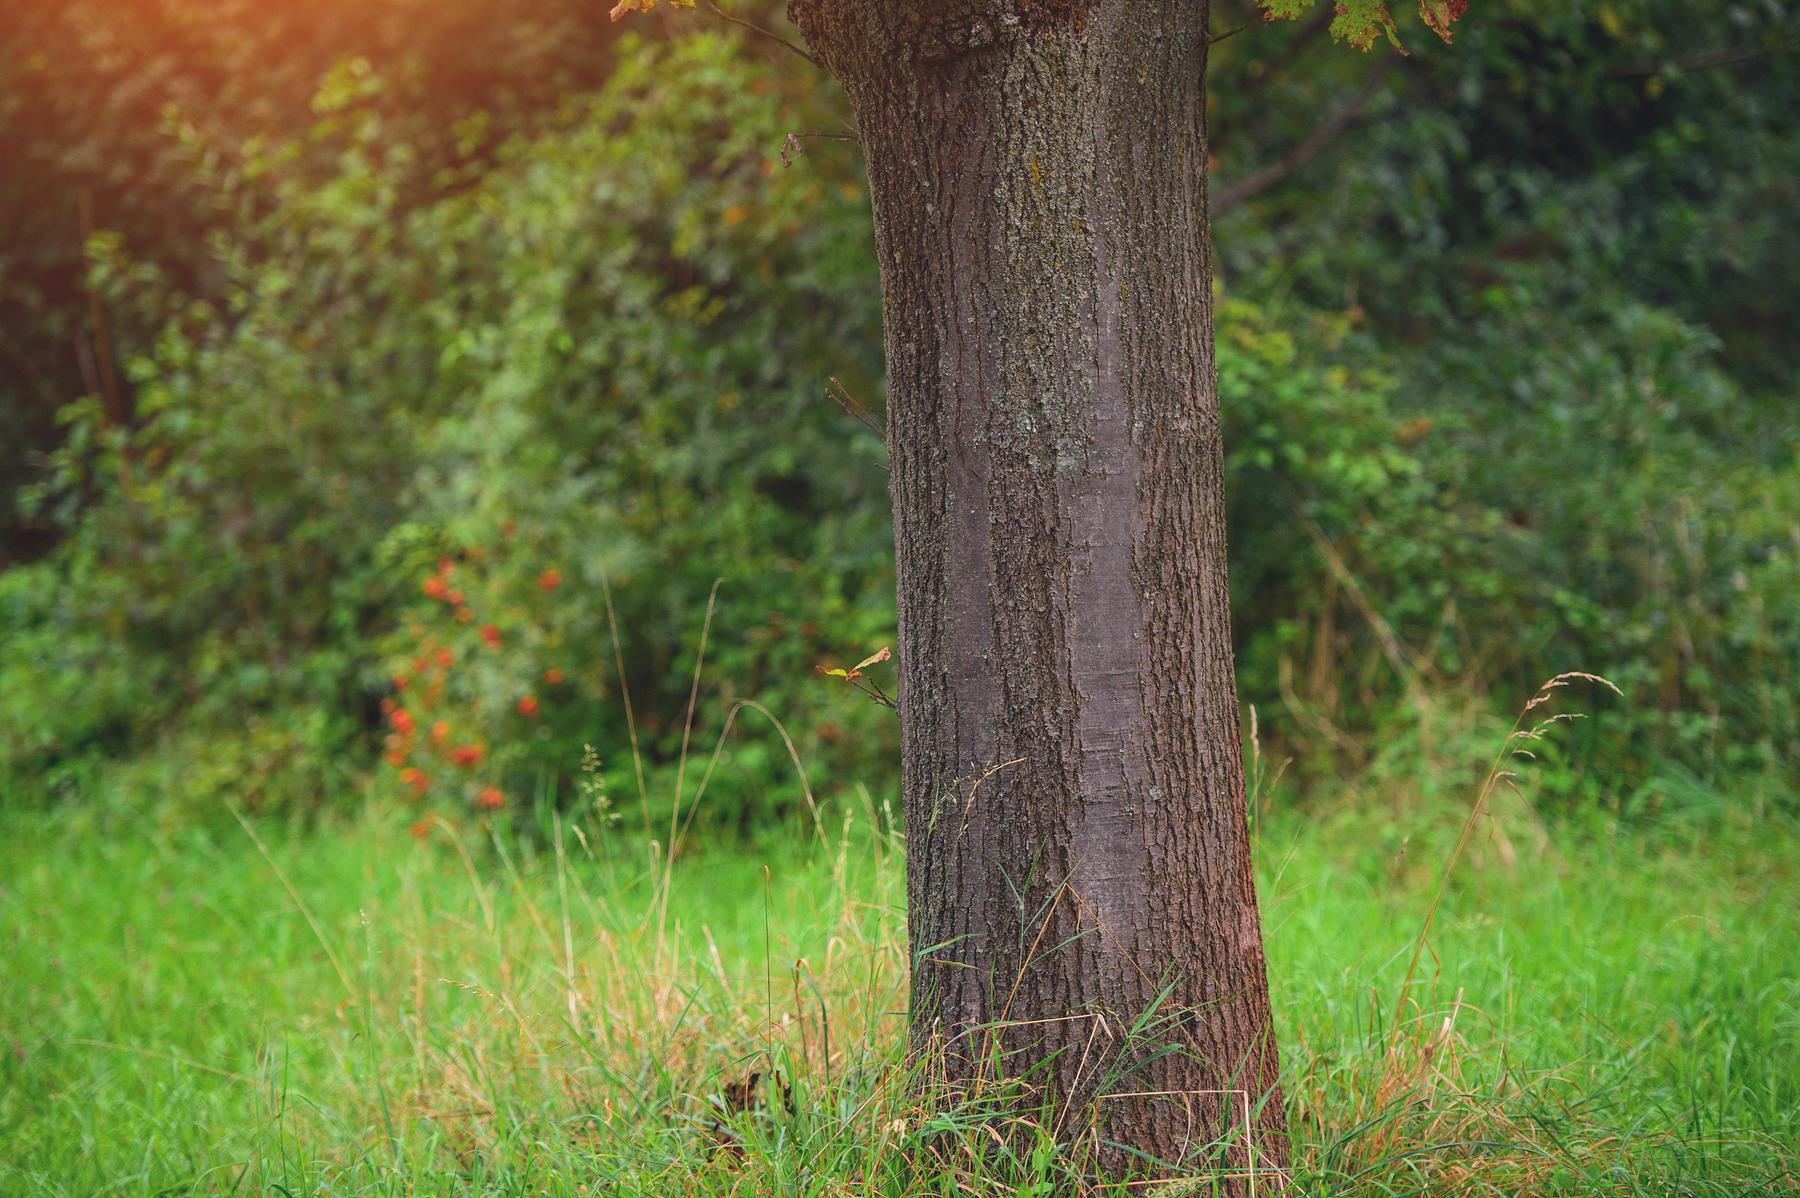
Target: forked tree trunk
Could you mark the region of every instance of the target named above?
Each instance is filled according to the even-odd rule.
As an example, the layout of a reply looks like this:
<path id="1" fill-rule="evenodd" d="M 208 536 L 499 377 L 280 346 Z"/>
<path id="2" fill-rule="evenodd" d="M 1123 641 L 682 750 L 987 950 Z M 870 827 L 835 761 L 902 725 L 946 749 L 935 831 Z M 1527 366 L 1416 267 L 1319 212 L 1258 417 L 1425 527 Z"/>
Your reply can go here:
<path id="1" fill-rule="evenodd" d="M 1171 1163 L 1235 1133 L 1226 1161 L 1243 1168 L 1247 1104 L 1259 1168 L 1284 1163 L 1283 1118 L 1249 848 L 1227 604 L 1222 451 L 1212 343 L 1204 97 L 1206 6 L 1201 0 L 791 0 L 790 15 L 851 96 L 870 178 L 885 305 L 888 431 L 898 570 L 900 689 L 915 1049 L 939 1055 L 953 1079 L 982 1075 L 998 1047 L 1010 1072 L 1061 1049 L 1048 1074 L 1075 1135 L 1085 1130 Z M 1131 1092 L 1191 1093 L 1193 1099 L 1105 1096 Z M 1131 1044 L 1127 1029 L 1152 1010 L 1155 1021 Z"/>

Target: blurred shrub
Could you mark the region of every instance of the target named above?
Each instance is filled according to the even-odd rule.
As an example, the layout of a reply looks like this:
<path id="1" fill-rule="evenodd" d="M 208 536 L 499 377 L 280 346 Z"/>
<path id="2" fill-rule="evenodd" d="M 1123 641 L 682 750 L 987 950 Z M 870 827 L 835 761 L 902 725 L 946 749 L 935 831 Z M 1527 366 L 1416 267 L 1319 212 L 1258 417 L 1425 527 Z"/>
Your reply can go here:
<path id="1" fill-rule="evenodd" d="M 0 491 L 9 491 L 34 473 L 36 456 L 62 443 L 52 416 L 68 395 L 85 387 L 101 390 L 119 420 L 132 415 L 132 391 L 109 375 L 112 348 L 152 333 L 164 316 L 93 308 L 81 277 L 84 238 L 104 229 L 195 294 L 216 299 L 226 281 L 214 270 L 208 235 L 237 227 L 246 213 L 266 211 L 267 188 L 243 179 L 264 138 L 302 138 L 315 119 L 307 104 L 326 73 L 351 56 L 373 64 L 385 86 L 367 101 L 390 131 L 425 161 L 449 167 L 484 161 L 511 132 L 535 128 L 561 94 L 594 86 L 607 75 L 616 28 L 603 6 L 583 0 L 541 0 L 526 6 L 500 6 L 485 0 L 313 0 L 303 6 L 280 0 L 8 0 L 0 27 L 0 226 L 10 234 L 0 246 Z M 27 522 L 11 503 L 0 505 L 0 562 L 39 554 L 53 539 L 54 525 Z M 302 140 L 283 172 L 321 180 L 334 173 L 332 142 Z"/>
<path id="2" fill-rule="evenodd" d="M 1356 424 L 1299 435 L 1305 446 L 1333 445 L 1370 469 L 1382 444 L 1402 449 L 1417 469 L 1353 497 L 1351 509 L 1312 511 L 1339 565 L 1320 575 L 1307 562 L 1305 521 L 1283 527 L 1264 478 L 1233 499 L 1235 514 L 1267 510 L 1278 548 L 1237 587 L 1242 615 L 1273 614 L 1274 639 L 1244 625 L 1247 697 L 1260 697 L 1265 730 L 1300 739 L 1304 759 L 1366 756 L 1370 735 L 1401 736 L 1393 717 L 1423 724 L 1417 694 L 1480 687 L 1505 709 L 1552 672 L 1579 667 L 1606 673 L 1627 689 L 1625 702 L 1600 704 L 1560 745 L 1557 788 L 1569 793 L 1691 790 L 1748 770 L 1791 799 L 1796 763 L 1796 512 L 1800 512 L 1800 341 L 1780 334 L 1799 315 L 1787 265 L 1799 254 L 1800 74 L 1791 69 L 1791 5 L 1649 0 L 1566 6 L 1499 0 L 1446 45 L 1415 37 L 1401 63 L 1345 54 L 1318 30 L 1274 38 L 1258 25 L 1221 47 L 1212 98 L 1220 181 L 1227 187 L 1296 144 L 1366 87 L 1369 99 L 1348 133 L 1282 183 L 1223 215 L 1216 228 L 1222 272 L 1237 295 L 1278 301 L 1282 328 L 1296 329 L 1313 307 L 1346 313 L 1365 401 L 1336 398 L 1321 420 Z M 1282 572 L 1281 597 L 1251 604 L 1269 567 Z M 1257 387 L 1297 386 L 1270 360 Z M 1235 365 L 1222 347 L 1219 361 L 1230 415 Z M 1253 8 L 1223 0 L 1229 28 Z M 1233 550 L 1261 563 L 1241 533 Z"/>
<path id="3" fill-rule="evenodd" d="M 1483 668 L 1522 682 L 1529 672 L 1584 667 L 1605 673 L 1626 690 L 1628 702 L 1598 711 L 1576 731 L 1581 760 L 1644 782 L 1667 758 L 1709 780 L 1800 766 L 1800 713 L 1793 701 L 1800 675 L 1800 415 L 1789 396 L 1749 393 L 1721 370 L 1718 341 L 1677 317 L 1602 287 L 1545 304 L 1542 272 L 1524 264 L 1507 269 L 1489 291 L 1494 316 L 1471 330 L 1463 345 L 1437 359 L 1426 377 L 1458 400 L 1462 426 L 1436 454 L 1470 501 L 1506 515 L 1505 530 L 1492 552 L 1514 585 L 1461 615 L 1479 626 L 1517 629 L 1482 652 Z M 1504 403 L 1474 401 L 1482 393 L 1506 397 Z"/>
<path id="4" fill-rule="evenodd" d="M 235 766 L 217 787 L 196 776 L 177 802 L 319 800 L 318 762 L 370 761 L 391 676 L 419 653 L 422 631 L 482 671 L 459 671 L 451 685 L 470 739 L 494 747 L 486 764 L 511 792 L 566 789 L 585 738 L 630 775 L 600 581 L 611 575 L 624 666 L 652 771 L 680 748 L 687 680 L 712 581 L 723 574 L 706 683 L 765 697 L 807 729 L 807 749 L 867 750 L 893 741 L 892 719 L 873 709 L 843 709 L 809 671 L 818 660 L 859 657 L 893 634 L 880 443 L 825 400 L 828 373 L 865 395 L 879 387 L 866 210 L 853 162 L 825 147 L 783 166 L 783 140 L 812 98 L 710 37 L 635 52 L 598 97 L 569 104 L 557 131 L 502 148 L 494 168 L 434 177 L 438 200 L 400 206 L 415 160 L 361 101 L 379 82 L 364 71 L 321 95 L 321 136 L 338 142 L 341 168 L 326 184 L 285 184 L 278 208 L 217 249 L 230 284 L 222 305 L 182 305 L 151 270 L 96 244 L 95 283 L 116 301 L 160 304 L 179 314 L 130 364 L 143 421 L 125 429 L 89 400 L 68 408 L 69 445 L 32 501 L 73 521 L 65 547 L 47 564 L 8 574 L 9 634 L 0 667 L 80 690 L 79 700 L 18 723 L 0 767 L 19 780 L 193 736 Z M 419 608 L 421 578 L 451 557 L 476 625 L 501 628 L 500 649 L 485 656 Z M 711 793 L 738 821 L 757 814 L 780 751 L 735 791 L 721 780 Z M 523 736 L 514 703 L 553 664 L 570 680 L 536 693 L 540 716 Z M 816 700 L 832 702 L 830 719 L 805 719 Z M 732 753 L 754 759 L 762 749 L 739 736 Z M 9 686 L 8 703 L 40 704 Z"/>
<path id="5" fill-rule="evenodd" d="M 1490 289 L 1491 310 L 1452 345 L 1404 356 L 1355 336 L 1342 318 L 1270 318 L 1240 304 L 1220 308 L 1219 358 L 1229 446 L 1234 580 L 1243 696 L 1262 705 L 1263 734 L 1294 749 L 1313 772 L 1363 764 L 1394 739 L 1427 734 L 1438 699 L 1486 691 L 1503 712 L 1555 672 L 1580 669 L 1602 673 L 1624 688 L 1625 700 L 1581 705 L 1586 717 L 1556 743 L 1554 768 L 1539 771 L 1550 793 L 1629 804 L 1634 794 L 1692 789 L 1689 779 L 1765 778 L 1782 794 L 1800 762 L 1800 602 L 1800 428 L 1786 399 L 1746 392 L 1717 366 L 1718 345 L 1705 331 L 1614 291 L 1548 301 L 1540 272 L 1515 264 Z"/>
<path id="6" fill-rule="evenodd" d="M 833 127 L 818 80 L 757 64 L 730 38 L 630 46 L 600 94 L 566 102 L 545 131 L 449 166 L 383 120 L 381 74 L 352 62 L 326 79 L 306 147 L 272 140 L 246 160 L 275 201 L 214 243 L 215 300 L 201 301 L 104 234 L 89 242 L 95 292 L 158 331 L 128 357 L 135 421 L 90 396 L 64 408 L 65 445 L 26 500 L 66 535 L 46 561 L 0 573 L 0 782 L 11 795 L 108 796 L 179 819 L 226 801 L 299 812 L 366 794 L 459 814 L 581 797 L 583 746 L 597 748 L 614 802 L 638 795 L 627 692 L 650 800 L 665 814 L 684 745 L 697 760 L 679 786 L 690 801 L 733 702 L 755 697 L 786 721 L 802 758 L 828 786 L 892 785 L 893 717 L 812 671 L 865 658 L 893 638 L 891 549 L 880 441 L 825 399 L 829 376 L 879 408 L 879 297 L 859 168 L 850 146 L 812 139 L 794 165 L 790 131 Z M 1571 270 L 1557 254 L 1494 255 L 1476 272 L 1448 267 L 1410 315 L 1398 302 L 1330 303 L 1317 283 L 1335 265 L 1389 273 L 1359 238 L 1295 255 L 1298 301 L 1275 264 L 1225 286 L 1218 312 L 1240 679 L 1271 752 L 1298 751 L 1315 776 L 1349 766 L 1399 773 L 1398 745 L 1423 757 L 1480 702 L 1510 714 L 1549 672 L 1580 667 L 1611 675 L 1629 691 L 1556 752 L 1553 786 L 1577 798 L 1599 764 L 1608 793 L 1669 778 L 1795 768 L 1797 441 L 1792 403 L 1722 370 L 1719 343 L 1690 319 Z M 781 736 L 746 722 L 725 739 L 703 817 L 729 829 L 767 825 L 802 806 Z M 686 708 L 710 592 L 721 576 L 694 728 Z M 335 162 L 325 177 L 284 168 L 301 153 Z M 1353 192 L 1377 214 L 1393 193 Z M 1426 316 L 1454 334 L 1419 337 Z"/>

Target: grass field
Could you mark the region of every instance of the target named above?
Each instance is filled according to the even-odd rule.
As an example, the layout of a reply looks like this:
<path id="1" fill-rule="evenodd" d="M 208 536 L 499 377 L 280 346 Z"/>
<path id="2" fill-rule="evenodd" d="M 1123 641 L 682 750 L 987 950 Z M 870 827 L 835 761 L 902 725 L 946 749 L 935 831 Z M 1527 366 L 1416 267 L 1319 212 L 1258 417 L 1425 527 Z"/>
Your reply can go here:
<path id="1" fill-rule="evenodd" d="M 981 1132 L 968 1112 L 929 1109 L 909 1097 L 898 1067 L 904 968 L 898 847 L 855 814 L 824 835 L 764 849 L 702 849 L 665 872 L 635 833 L 593 828 L 551 836 L 412 834 L 404 816 L 375 814 L 297 835 L 258 825 L 154 833 L 99 817 L 0 814 L 0 1195 L 823 1194 L 1053 1193 L 1060 1164 L 1042 1151 L 1002 1168 L 967 1150 Z M 1522 809 L 1480 826 L 1446 888 L 1415 985 L 1403 984 L 1462 813 L 1406 814 L 1348 795 L 1335 805 L 1264 816 L 1257 844 L 1300 1193 L 1764 1194 L 1795 1189 L 1800 1125 L 1800 858 L 1793 827 L 1719 808 L 1699 823 L 1666 820 L 1631 831 L 1543 827 Z M 790 1083 L 795 1101 L 749 1100 L 735 1086 L 758 1071 Z"/>

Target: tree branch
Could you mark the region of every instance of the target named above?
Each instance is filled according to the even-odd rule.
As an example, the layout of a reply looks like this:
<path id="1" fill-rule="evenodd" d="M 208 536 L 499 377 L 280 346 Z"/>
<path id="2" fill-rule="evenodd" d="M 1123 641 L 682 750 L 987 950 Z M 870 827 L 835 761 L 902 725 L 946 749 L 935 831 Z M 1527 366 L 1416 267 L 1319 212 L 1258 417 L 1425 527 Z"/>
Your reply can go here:
<path id="1" fill-rule="evenodd" d="M 868 408 L 853 396 L 835 375 L 829 378 L 828 394 L 839 407 L 872 431 L 885 442 L 886 436 L 885 425 L 870 412 Z"/>
<path id="2" fill-rule="evenodd" d="M 1359 119 L 1379 90 L 1381 84 L 1398 59 L 1396 55 L 1386 55 L 1377 64 L 1354 97 L 1304 140 L 1277 159 L 1217 193 L 1211 205 L 1211 214 L 1216 216 L 1277 184 L 1308 163 Z"/>
<path id="3" fill-rule="evenodd" d="M 1264 22 L 1257 20 L 1245 22 L 1233 27 L 1222 33 L 1216 34 L 1209 34 L 1207 38 L 1207 45 L 1212 46 L 1223 42 L 1232 37 Z"/>
<path id="4" fill-rule="evenodd" d="M 1328 30 L 1332 15 L 1332 7 L 1328 5 L 1283 39 L 1277 54 L 1257 74 L 1234 73 L 1231 85 L 1233 94 L 1241 101 L 1250 99 L 1281 78 L 1306 52 L 1310 45 Z M 1209 134 L 1209 152 L 1215 155 L 1231 140 L 1230 136 L 1236 129 L 1231 124 L 1221 123 Z M 1217 64 L 1209 68 L 1216 79 L 1224 73 Z M 1228 34 L 1208 40 L 1209 47 L 1223 41 Z M 1231 57 L 1228 53 L 1223 56 L 1228 63 Z M 1264 26 L 1273 24 L 1265 21 Z"/>
<path id="5" fill-rule="evenodd" d="M 708 0 L 707 7 L 716 15 L 730 23 L 740 26 L 773 41 L 802 58 L 817 68 L 822 68 L 822 64 L 807 50 L 771 30 L 748 20 L 727 13 L 711 0 Z"/>
<path id="6" fill-rule="evenodd" d="M 1669 72 L 1684 73 L 1716 67 L 1736 65 L 1768 55 L 1776 54 L 1800 46 L 1800 31 L 1787 29 L 1781 31 L 1772 43 L 1724 47 L 1682 59 L 1663 61 L 1644 60 L 1617 65 L 1608 71 L 1609 75 L 1627 77 L 1655 75 Z"/>

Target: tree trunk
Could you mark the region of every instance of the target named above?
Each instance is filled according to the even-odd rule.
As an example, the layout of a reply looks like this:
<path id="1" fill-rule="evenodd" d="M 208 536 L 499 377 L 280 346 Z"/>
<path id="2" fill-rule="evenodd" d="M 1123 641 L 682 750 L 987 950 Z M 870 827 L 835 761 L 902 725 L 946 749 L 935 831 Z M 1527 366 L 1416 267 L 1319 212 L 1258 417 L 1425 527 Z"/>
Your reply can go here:
<path id="1" fill-rule="evenodd" d="M 1284 1123 L 1250 856 L 1227 606 L 1222 447 L 1212 344 L 1204 98 L 1206 3 L 1197 0 L 794 0 L 789 13 L 852 98 L 870 179 L 885 306 L 888 432 L 898 574 L 900 691 L 915 1045 L 953 1080 L 1012 1074 L 1057 1052 L 1045 1074 L 1068 1136 L 1097 1135 L 1103 1159 L 1128 1160 L 1111 1142 L 1157 1158 L 1162 1175 L 1212 1148 L 1212 1169 L 1272 1168 L 1285 1164 Z"/>

